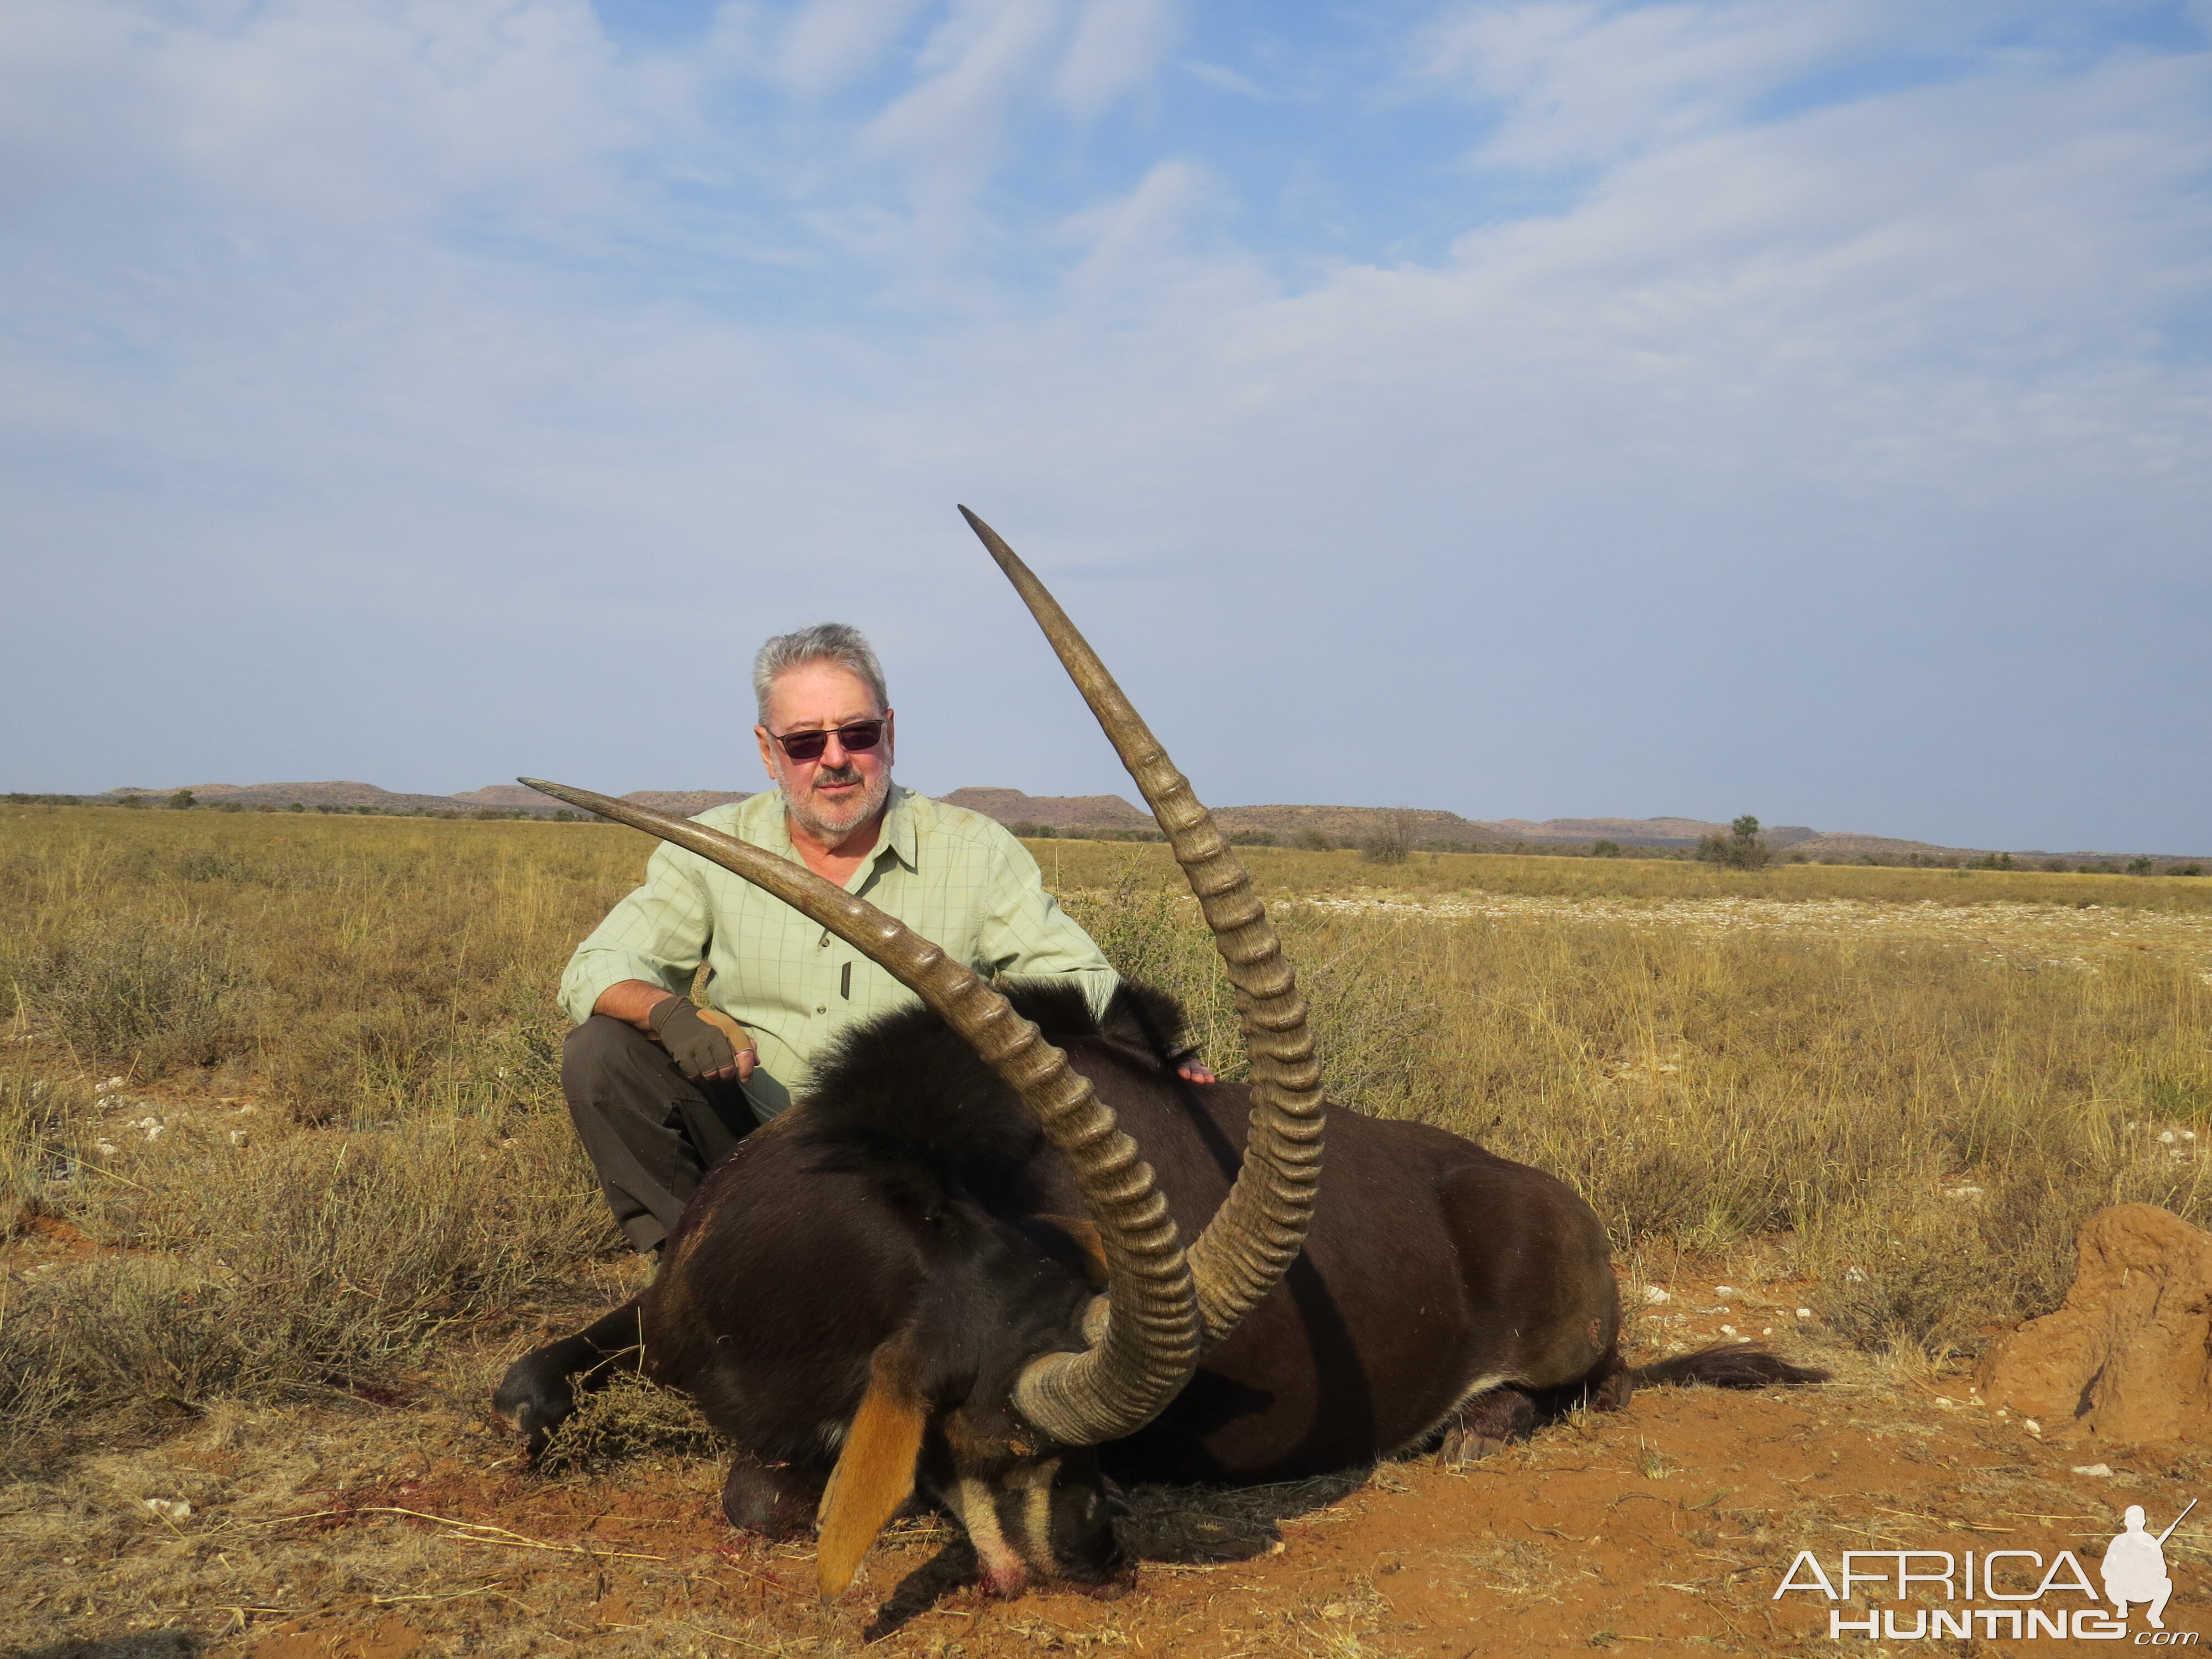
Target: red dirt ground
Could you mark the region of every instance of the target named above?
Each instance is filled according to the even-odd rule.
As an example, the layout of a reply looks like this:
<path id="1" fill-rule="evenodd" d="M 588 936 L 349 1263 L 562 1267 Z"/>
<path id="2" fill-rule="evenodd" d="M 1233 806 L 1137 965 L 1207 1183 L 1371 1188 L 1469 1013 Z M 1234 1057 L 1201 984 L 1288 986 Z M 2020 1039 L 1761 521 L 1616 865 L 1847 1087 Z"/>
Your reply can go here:
<path id="1" fill-rule="evenodd" d="M 693 1449 L 637 1450 L 566 1476 L 521 1472 L 512 1443 L 483 1426 L 483 1388 L 528 1333 L 453 1358 L 407 1401 L 343 1399 L 302 1407 L 222 1407 L 139 1447 L 88 1455 L 0 1491 L 0 1554 L 11 1563 L 0 1636 L 7 1653 L 67 1659 L 198 1652 L 228 1659 L 396 1659 L 449 1654 L 874 1654 L 884 1659 L 1002 1659 L 1042 1651 L 1121 1650 L 1216 1659 L 1295 1653 L 1326 1659 L 1456 1659 L 1606 1650 L 1740 1655 L 1837 1650 L 1818 1595 L 1773 1593 L 1799 1549 L 1812 1549 L 1832 1575 L 1843 1549 L 2074 1549 L 2092 1574 L 2126 1504 L 2142 1503 L 2158 1527 L 2212 1486 L 2212 1454 L 2198 1449 L 2055 1445 L 1970 1400 L 1966 1377 L 1890 1371 L 1778 1322 L 1796 1298 L 1776 1285 L 1678 1319 L 1665 1334 L 1698 1343 L 1762 1303 L 1789 1354 L 1838 1367 L 1832 1384 L 1752 1394 L 1646 1389 L 1618 1414 L 1582 1414 L 1488 1462 L 1451 1471 L 1426 1462 L 1387 1465 L 1364 1476 L 1235 1493 L 1147 1488 L 1133 1493 L 1130 1535 L 1142 1562 L 1136 1589 L 1115 1601 L 1049 1590 L 992 1603 L 969 1588 L 903 1595 L 892 1632 L 865 1641 L 897 1588 L 938 1554 L 952 1534 L 928 1522 L 896 1528 L 839 1604 L 817 1605 L 810 1548 L 735 1537 L 718 1516 L 715 1462 Z M 2212 1560 L 2185 1525 L 2166 1548 L 2178 1589 L 2167 1626 L 2212 1633 Z M 1917 1643 L 1907 1652 L 2063 1652 L 2082 1644 L 1972 1640 Z M 1674 1281 L 1674 1309 L 1719 1300 L 1705 1283 Z M 189 1497 L 189 1519 L 161 1521 L 141 1499 Z"/>

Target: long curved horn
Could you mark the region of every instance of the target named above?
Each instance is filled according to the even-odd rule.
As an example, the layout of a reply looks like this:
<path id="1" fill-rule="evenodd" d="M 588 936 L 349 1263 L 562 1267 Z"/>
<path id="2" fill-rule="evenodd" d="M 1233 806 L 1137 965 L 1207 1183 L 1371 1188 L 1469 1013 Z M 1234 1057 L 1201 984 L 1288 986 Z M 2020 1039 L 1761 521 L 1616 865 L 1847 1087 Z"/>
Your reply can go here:
<path id="1" fill-rule="evenodd" d="M 1293 970 L 1248 876 L 1191 787 L 1062 609 L 1011 547 L 964 505 L 959 509 L 1032 613 L 1155 815 L 1200 905 L 1235 991 L 1250 1067 L 1252 1101 L 1246 1155 L 1231 1194 L 1188 1251 L 1208 1343 L 1219 1341 L 1274 1287 L 1302 1248 L 1318 1191 L 1326 1120 L 1319 1066 Z"/>
<path id="2" fill-rule="evenodd" d="M 853 945 L 910 988 L 1014 1089 L 1070 1164 L 1104 1244 L 1109 1267 L 1106 1322 L 1085 1352 L 1042 1354 L 1025 1365 L 1015 1387 L 1014 1406 L 1031 1424 L 1064 1445 L 1091 1445 L 1132 1433 L 1169 1405 L 1196 1369 L 1200 1327 L 1191 1272 L 1151 1167 L 1066 1057 L 970 969 L 875 907 L 788 860 L 709 828 L 581 789 L 525 777 L 525 786 L 686 848 L 756 884 Z"/>

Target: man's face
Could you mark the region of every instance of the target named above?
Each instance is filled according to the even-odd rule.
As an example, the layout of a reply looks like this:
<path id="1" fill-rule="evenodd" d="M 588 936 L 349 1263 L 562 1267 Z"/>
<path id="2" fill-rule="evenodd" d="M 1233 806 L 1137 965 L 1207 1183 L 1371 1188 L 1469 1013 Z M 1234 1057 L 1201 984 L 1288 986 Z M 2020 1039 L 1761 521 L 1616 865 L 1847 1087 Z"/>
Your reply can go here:
<path id="1" fill-rule="evenodd" d="M 889 794 L 893 750 L 890 710 L 878 708 L 866 684 L 857 676 L 830 663 L 805 664 L 778 677 L 769 690 L 768 725 L 755 728 L 766 769 L 783 793 L 792 818 L 815 837 L 834 848 L 881 810 Z M 877 718 L 886 720 L 883 738 L 873 750 L 848 752 L 834 735 L 822 755 L 813 761 L 793 761 L 773 738 L 805 731 L 830 731 L 851 722 Z"/>

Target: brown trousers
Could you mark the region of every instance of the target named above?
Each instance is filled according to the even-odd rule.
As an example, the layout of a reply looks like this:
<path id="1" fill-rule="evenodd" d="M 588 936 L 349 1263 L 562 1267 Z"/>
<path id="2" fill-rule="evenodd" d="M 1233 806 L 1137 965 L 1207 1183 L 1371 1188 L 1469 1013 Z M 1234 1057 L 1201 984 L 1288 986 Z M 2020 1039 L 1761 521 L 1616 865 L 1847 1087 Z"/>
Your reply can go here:
<path id="1" fill-rule="evenodd" d="M 655 1251 L 668 1236 L 705 1172 L 756 1126 L 757 1120 L 738 1084 L 696 1081 L 685 1078 L 660 1046 L 625 1021 L 596 1014 L 571 1031 L 564 1044 L 561 1081 L 573 1121 L 619 1227 L 639 1253 Z"/>

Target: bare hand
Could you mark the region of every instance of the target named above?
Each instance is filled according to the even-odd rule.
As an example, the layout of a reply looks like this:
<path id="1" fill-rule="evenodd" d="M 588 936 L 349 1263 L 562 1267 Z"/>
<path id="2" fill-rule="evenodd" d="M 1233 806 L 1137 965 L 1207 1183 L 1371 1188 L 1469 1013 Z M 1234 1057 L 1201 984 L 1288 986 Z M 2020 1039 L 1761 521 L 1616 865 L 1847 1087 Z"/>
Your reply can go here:
<path id="1" fill-rule="evenodd" d="M 1194 1058 L 1186 1060 L 1177 1064 L 1177 1073 L 1182 1079 L 1194 1084 L 1209 1085 L 1219 1082 L 1217 1073 Z"/>

